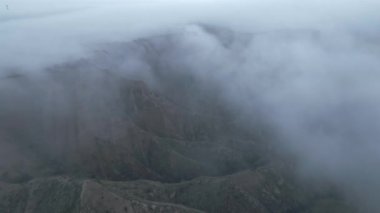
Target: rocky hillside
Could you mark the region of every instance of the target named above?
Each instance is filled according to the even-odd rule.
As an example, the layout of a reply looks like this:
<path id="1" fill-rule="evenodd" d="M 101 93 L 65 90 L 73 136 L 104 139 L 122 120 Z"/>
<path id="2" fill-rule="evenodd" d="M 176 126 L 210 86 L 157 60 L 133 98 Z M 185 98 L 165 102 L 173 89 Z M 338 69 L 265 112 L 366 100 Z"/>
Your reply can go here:
<path id="1" fill-rule="evenodd" d="M 126 182 L 120 182 L 93 180 L 79 180 L 67 177 L 40 178 L 23 184 L 0 183 L 0 211 L 6 213 L 39 212 L 37 213 L 52 212 L 63 213 L 67 212 L 96 213 L 112 212 L 116 213 L 135 212 L 261 212 L 265 213 L 274 212 L 343 212 L 353 212 L 344 202 L 332 199 L 327 196 L 316 196 L 306 192 L 282 177 L 272 168 L 259 168 L 259 169 L 241 172 L 231 175 L 220 177 L 201 177 L 188 181 L 170 184 L 166 184 L 145 180 Z"/>

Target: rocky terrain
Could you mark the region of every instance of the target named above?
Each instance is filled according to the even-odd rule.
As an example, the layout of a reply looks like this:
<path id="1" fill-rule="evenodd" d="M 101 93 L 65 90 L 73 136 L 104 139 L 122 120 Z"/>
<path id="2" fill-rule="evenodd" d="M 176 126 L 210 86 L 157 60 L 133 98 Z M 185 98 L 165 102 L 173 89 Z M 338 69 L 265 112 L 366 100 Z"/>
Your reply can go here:
<path id="1" fill-rule="evenodd" d="M 199 63 L 199 58 L 194 58 L 189 50 L 193 43 L 183 42 L 182 34 L 171 34 L 121 43 L 105 44 L 90 57 L 50 67 L 40 75 L 30 75 L 14 69 L 1 79 L 0 102 L 0 213 L 65 213 L 180 212 L 217 212 L 304 213 L 354 212 L 353 208 L 328 183 L 322 187 L 298 181 L 294 174 L 294 167 L 292 160 L 278 153 L 274 147 L 272 130 L 262 118 L 258 110 L 256 118 L 247 120 L 241 112 L 226 101 L 218 85 L 213 83 L 212 78 L 207 81 L 190 71 L 197 68 L 187 65 Z M 234 54 L 242 50 L 253 35 L 233 32 L 208 26 L 197 26 L 205 33 L 219 42 L 220 46 Z M 180 54 L 188 56 L 185 63 L 176 56 Z M 306 32 L 307 37 L 318 36 L 313 32 Z M 245 60 L 236 54 L 236 60 Z"/>

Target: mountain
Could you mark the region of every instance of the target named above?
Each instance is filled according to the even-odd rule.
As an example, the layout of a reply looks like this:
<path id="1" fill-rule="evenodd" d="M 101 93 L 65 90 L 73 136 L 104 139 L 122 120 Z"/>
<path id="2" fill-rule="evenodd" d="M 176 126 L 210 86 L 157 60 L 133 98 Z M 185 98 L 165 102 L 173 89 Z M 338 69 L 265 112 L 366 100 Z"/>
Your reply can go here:
<path id="1" fill-rule="evenodd" d="M 272 130 L 262 118 L 259 109 L 252 108 L 252 112 L 258 115 L 248 120 L 240 111 L 226 100 L 219 84 L 215 83 L 215 74 L 207 71 L 223 68 L 210 63 L 210 67 L 197 66 L 208 61 L 203 58 L 202 52 L 192 52 L 198 42 L 202 43 L 203 39 L 211 39 L 216 46 L 234 54 L 237 61 L 244 60 L 237 55 L 255 35 L 239 33 L 208 25 L 195 25 L 182 32 L 118 43 L 104 44 L 90 57 L 49 67 L 40 75 L 12 73 L 1 80 L 0 101 L 0 212 L 12 213 L 75 212 L 253 212 L 349 212 L 354 210 L 331 187 L 325 186 L 322 190 L 296 180 L 293 162 L 276 151 Z"/>

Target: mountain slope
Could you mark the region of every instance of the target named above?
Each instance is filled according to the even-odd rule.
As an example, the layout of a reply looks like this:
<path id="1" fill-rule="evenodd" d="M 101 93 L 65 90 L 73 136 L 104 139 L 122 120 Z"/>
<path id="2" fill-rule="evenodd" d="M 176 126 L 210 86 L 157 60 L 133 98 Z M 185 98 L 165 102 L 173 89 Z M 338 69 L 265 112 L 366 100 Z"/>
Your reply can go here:
<path id="1" fill-rule="evenodd" d="M 226 99 L 220 86 L 229 87 L 215 83 L 218 77 L 213 71 L 224 68 L 204 57 L 204 51 L 220 48 L 238 62 L 244 59 L 239 54 L 254 35 L 236 33 L 210 26 L 193 26 L 183 33 L 159 36 L 123 43 L 106 44 L 91 57 L 50 67 L 44 71 L 42 76 L 10 74 L 0 86 L 0 153 L 0 212 L 24 212 L 28 213 L 59 212 L 227 212 L 324 212 L 335 207 L 335 212 L 350 212 L 350 207 L 327 186 L 327 190 L 319 190 L 296 181 L 292 161 L 276 152 L 273 131 L 260 115 L 260 111 L 253 106 L 250 112 L 256 116 L 248 117 Z M 203 38 L 211 40 L 214 46 L 198 50 Z M 199 63 L 209 65 L 198 67 Z M 180 54 L 184 58 L 176 60 Z"/>

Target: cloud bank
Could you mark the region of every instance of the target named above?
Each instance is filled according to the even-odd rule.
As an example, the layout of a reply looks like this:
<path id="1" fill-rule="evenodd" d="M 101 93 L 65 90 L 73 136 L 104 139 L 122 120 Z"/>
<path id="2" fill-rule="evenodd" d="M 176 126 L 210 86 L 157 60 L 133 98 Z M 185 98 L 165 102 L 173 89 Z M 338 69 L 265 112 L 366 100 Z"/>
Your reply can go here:
<path id="1" fill-rule="evenodd" d="M 164 0 L 148 1 L 124 1 L 120 0 L 108 1 L 101 0 L 65 1 L 46 1 L 42 0 L 34 1 L 15 0 L 11 2 L 3 2 L 3 5 L 8 4 L 10 10 L 6 11 L 4 6 L 0 14 L 0 29 L 1 37 L 0 64 L 2 68 L 12 66 L 22 66 L 31 69 L 37 69 L 52 63 L 79 57 L 85 55 L 89 45 L 100 42 L 106 42 L 118 40 L 130 40 L 144 35 L 162 33 L 168 30 L 186 23 L 201 22 L 226 26 L 239 30 L 253 32 L 280 29 L 316 28 L 333 29 L 339 28 L 346 29 L 358 29 L 379 32 L 375 23 L 380 20 L 376 10 L 380 5 L 376 0 L 354 1 L 303 1 L 297 0 L 277 1 L 273 0 L 267 1 L 248 1 L 244 0 L 232 1 L 223 0 L 189 1 L 185 0 L 179 1 Z"/>

